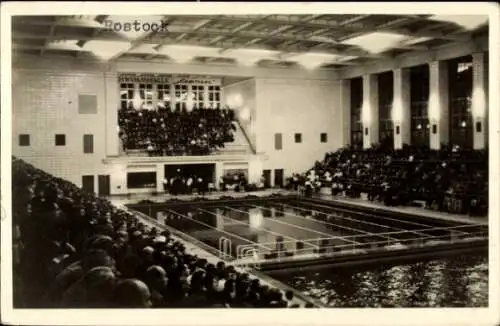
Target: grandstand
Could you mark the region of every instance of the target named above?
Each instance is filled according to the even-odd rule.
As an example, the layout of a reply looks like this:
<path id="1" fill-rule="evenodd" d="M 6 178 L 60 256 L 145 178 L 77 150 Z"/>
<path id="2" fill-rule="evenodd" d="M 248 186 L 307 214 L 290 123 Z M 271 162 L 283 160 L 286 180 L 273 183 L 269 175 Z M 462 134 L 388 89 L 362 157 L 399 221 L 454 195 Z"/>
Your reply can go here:
<path id="1" fill-rule="evenodd" d="M 427 300 L 441 290 L 480 273 L 487 285 L 487 266 L 489 198 L 489 20 L 488 15 L 441 16 L 435 15 L 323 14 L 292 15 L 164 15 L 141 17 L 104 15 L 42 16 L 12 16 L 12 148 L 13 308 L 323 308 L 340 306 L 371 307 L 488 307 L 487 286 L 460 292 L 460 299 Z M 415 293 L 390 295 L 384 290 L 369 294 L 344 289 L 364 287 L 350 276 L 343 281 L 321 294 L 310 270 L 370 271 L 365 275 L 379 275 L 376 268 L 412 265 L 411 277 L 395 288 L 415 287 Z M 433 264 L 471 256 L 482 260 L 456 266 L 453 276 L 436 278 Z M 136 19 L 152 24 L 166 24 L 165 30 L 126 32 L 117 28 Z M 430 288 L 420 278 L 430 278 L 443 284 Z M 391 282 L 397 278 L 389 272 L 379 272 Z"/>

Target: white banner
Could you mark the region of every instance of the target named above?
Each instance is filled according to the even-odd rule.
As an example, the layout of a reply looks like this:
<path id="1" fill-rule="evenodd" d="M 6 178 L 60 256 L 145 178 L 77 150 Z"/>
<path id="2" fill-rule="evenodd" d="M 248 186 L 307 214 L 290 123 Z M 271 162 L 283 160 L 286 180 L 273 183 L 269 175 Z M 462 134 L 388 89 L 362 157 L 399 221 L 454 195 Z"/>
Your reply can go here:
<path id="1" fill-rule="evenodd" d="M 215 78 L 207 78 L 192 76 L 175 76 L 163 74 L 143 74 L 123 73 L 125 74 L 120 74 L 118 78 L 120 83 L 152 83 L 173 84 L 171 85 L 180 84 L 205 85 L 221 86 L 221 79 Z"/>

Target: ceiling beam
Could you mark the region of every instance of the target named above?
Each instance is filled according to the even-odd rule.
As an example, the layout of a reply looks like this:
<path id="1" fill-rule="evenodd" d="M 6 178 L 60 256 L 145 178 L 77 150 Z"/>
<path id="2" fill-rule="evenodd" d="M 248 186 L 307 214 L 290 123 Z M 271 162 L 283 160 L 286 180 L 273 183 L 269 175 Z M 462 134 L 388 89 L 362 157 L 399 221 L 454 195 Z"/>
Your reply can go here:
<path id="1" fill-rule="evenodd" d="M 260 17 L 254 21 L 249 21 L 239 26 L 231 31 L 230 34 L 235 34 L 249 27 L 254 24 L 259 23 L 265 22 L 268 18 L 272 17 L 274 15 L 266 15 L 261 17 Z M 226 37 L 226 35 L 222 35 L 214 38 L 209 44 L 210 45 L 215 44 Z"/>
<path id="2" fill-rule="evenodd" d="M 254 23 L 248 22 L 246 23 L 244 23 L 239 26 L 231 31 L 230 34 L 234 34 L 252 25 Z M 215 44 L 224 38 L 228 36 L 226 35 L 219 35 L 221 36 L 217 36 L 211 40 L 208 44 L 208 45 L 212 45 Z"/>
<path id="3" fill-rule="evenodd" d="M 367 15 L 359 15 L 359 16 L 344 20 L 345 21 L 340 22 L 338 26 L 343 26 L 354 23 L 369 17 L 371 15 L 365 14 Z M 308 36 L 309 37 L 317 36 L 325 33 L 331 30 L 334 27 L 328 27 L 324 28 L 318 29 L 310 33 Z"/>
<path id="4" fill-rule="evenodd" d="M 193 32 L 194 32 L 202 28 L 214 20 L 212 19 L 204 19 L 196 24 L 193 28 Z M 162 49 L 168 42 L 168 38 L 164 37 L 155 48 L 158 51 Z M 175 38 L 174 42 L 179 42 L 183 40 L 189 33 L 187 32 L 181 34 Z M 145 60 L 149 60 L 155 57 L 157 55 L 155 54 L 149 54 L 143 59 Z M 175 16 L 165 16 L 164 19 L 166 19 L 170 22 L 174 22 Z"/>
<path id="5" fill-rule="evenodd" d="M 66 27 L 87 28 L 96 28 L 105 29 L 105 26 L 100 24 L 98 20 L 101 17 L 107 17 L 107 15 L 98 15 L 94 20 L 73 18 L 68 16 L 60 16 L 58 19 L 58 26 Z M 21 18 L 13 17 L 12 22 L 13 25 L 34 26 L 51 26 L 53 22 L 46 20 L 38 20 L 34 17 L 26 18 Z"/>
<path id="6" fill-rule="evenodd" d="M 95 21 L 96 21 L 101 24 L 103 24 L 105 20 L 110 16 L 108 15 L 98 15 L 100 16 L 96 16 Z M 97 35 L 103 31 L 103 29 L 102 29 L 97 28 L 92 31 L 91 36 L 92 39 L 96 37 Z M 76 54 L 76 58 L 80 58 L 82 56 L 86 53 L 85 51 L 81 51 Z M 81 47 L 83 47 L 87 41 L 83 41 L 85 42 L 82 42 Z"/>
<path id="7" fill-rule="evenodd" d="M 91 35 L 83 35 L 79 33 L 58 33 L 53 36 L 52 40 L 56 41 L 71 40 L 89 41 L 93 40 L 108 41 L 127 41 L 126 37 L 119 35 L 112 31 L 107 31 L 107 30 L 94 37 Z M 12 36 L 13 39 L 45 39 L 47 35 L 36 33 L 29 33 L 13 31 Z"/>
<path id="8" fill-rule="evenodd" d="M 267 39 L 272 37 L 277 34 L 293 28 L 297 26 L 293 24 L 287 24 L 289 25 L 284 25 L 274 30 L 269 33 L 264 37 L 260 38 L 255 38 L 248 42 L 243 45 L 242 47 L 247 47 L 256 43 L 264 39 Z M 322 16 L 323 15 L 311 15 L 301 20 L 302 23 L 306 23 L 315 19 Z M 293 42 L 297 41 L 297 39 L 292 39 Z"/>
<path id="9" fill-rule="evenodd" d="M 69 35 L 55 35 L 53 40 L 90 40 L 113 41 L 128 41 L 115 34 L 109 36 L 107 31 L 104 31 L 93 38 L 89 36 Z M 277 51 L 292 52 L 306 52 L 309 50 L 300 45 L 301 38 L 285 37 L 284 40 L 291 40 L 300 44 L 293 46 L 287 46 L 277 45 L 272 47 L 266 46 L 259 46 L 257 48 Z M 329 49 L 322 52 L 339 55 L 348 55 L 368 57 L 376 57 L 378 56 L 360 50 L 355 47 L 349 47 L 348 50 L 342 50 Z M 252 44 L 257 43 L 262 37 L 255 38 L 251 41 L 243 44 L 231 42 L 222 45 L 224 49 L 241 48 L 247 47 Z M 135 48 L 142 44 L 146 40 L 153 44 L 157 44 L 158 40 L 153 37 L 153 35 L 147 35 L 135 41 L 127 51 Z M 38 34 L 16 33 L 12 35 L 14 40 L 27 39 L 39 39 L 43 37 Z M 189 45 L 208 46 L 210 41 L 204 42 L 205 41 L 198 42 L 186 41 L 182 40 L 176 44 Z M 218 32 L 203 32 L 204 35 L 218 35 Z M 226 32 L 222 35 L 233 35 L 230 33 Z M 162 38 L 163 41 L 172 41 L 174 39 L 166 40 Z"/>
<path id="10" fill-rule="evenodd" d="M 239 36 L 253 39 L 241 45 L 241 47 L 247 47 L 258 42 L 263 39 L 271 38 L 282 41 L 298 41 L 324 43 L 333 43 L 319 40 L 312 40 L 307 36 L 299 36 L 283 34 L 277 35 L 282 29 L 275 30 L 275 34 L 246 31 L 238 31 L 236 34 L 231 31 L 216 29 L 201 29 L 193 32 L 189 27 L 187 28 L 179 26 L 173 26 L 169 28 L 169 33 L 187 33 L 199 35 L 212 36 L 217 37 L 221 39 L 230 36 Z M 102 31 L 97 37 L 87 36 L 83 36 L 78 33 L 71 34 L 69 33 L 61 33 L 53 36 L 53 40 L 87 40 L 122 41 L 127 39 L 111 31 Z M 13 39 L 46 39 L 45 35 L 34 33 L 13 32 Z M 464 40 L 464 36 L 460 35 L 448 35 L 446 38 L 443 33 L 432 32 L 433 35 L 439 34 L 444 38 L 456 40 Z M 343 40 L 364 34 L 364 32 L 357 32 L 333 41 L 334 42 L 342 42 Z M 429 37 L 429 32 L 421 33 L 416 32 L 414 33 L 409 32 L 406 34 L 416 37 Z M 150 42 L 157 45 L 164 41 L 164 37 L 159 40 L 152 37 Z M 385 24 L 386 26 L 396 24 L 401 22 L 401 20 L 397 20 L 390 23 Z M 380 31 L 382 29 L 373 29 L 369 32 Z M 153 37 L 154 32 L 149 34 Z M 177 41 L 182 40 L 178 37 Z"/>
<path id="11" fill-rule="evenodd" d="M 288 17 L 281 17 L 277 15 L 266 19 L 266 23 L 273 24 L 282 25 L 284 24 L 305 27 L 325 29 L 339 29 L 354 32 L 373 32 L 375 28 L 379 31 L 397 33 L 405 35 L 413 35 L 417 37 L 429 37 L 453 40 L 458 40 L 453 36 L 449 36 L 443 33 L 427 31 L 413 31 L 403 28 L 397 28 L 395 27 L 407 22 L 420 20 L 421 21 L 426 20 L 426 17 L 411 15 L 401 15 L 401 17 L 394 20 L 389 23 L 379 25 L 375 24 L 365 23 L 354 25 L 353 23 L 367 17 L 360 17 L 352 22 L 348 22 L 314 21 L 302 21 L 299 19 L 295 19 Z M 255 22 L 257 19 L 240 16 L 218 16 L 218 21 L 247 22 Z M 453 24 L 447 24 L 451 26 Z"/>

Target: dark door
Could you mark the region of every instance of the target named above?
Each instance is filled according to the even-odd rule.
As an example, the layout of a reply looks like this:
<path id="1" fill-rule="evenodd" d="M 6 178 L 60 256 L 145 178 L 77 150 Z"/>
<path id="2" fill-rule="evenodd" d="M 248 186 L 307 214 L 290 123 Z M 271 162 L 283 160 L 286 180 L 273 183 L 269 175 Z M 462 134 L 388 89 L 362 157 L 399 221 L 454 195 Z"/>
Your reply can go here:
<path id="1" fill-rule="evenodd" d="M 270 187 L 271 181 L 271 170 L 263 170 L 263 174 L 264 180 L 265 185 L 263 185 L 267 188 Z"/>
<path id="2" fill-rule="evenodd" d="M 87 176 L 82 176 L 82 187 L 83 191 L 94 194 L 94 176 L 92 175 L 85 175 Z"/>
<path id="3" fill-rule="evenodd" d="M 277 187 L 283 187 L 283 185 L 284 179 L 283 181 L 284 175 L 284 170 L 282 169 L 275 169 L 274 172 L 274 186 Z"/>
<path id="4" fill-rule="evenodd" d="M 100 196 L 109 196 L 110 194 L 110 176 L 108 175 L 99 175 L 98 178 L 98 191 Z"/>

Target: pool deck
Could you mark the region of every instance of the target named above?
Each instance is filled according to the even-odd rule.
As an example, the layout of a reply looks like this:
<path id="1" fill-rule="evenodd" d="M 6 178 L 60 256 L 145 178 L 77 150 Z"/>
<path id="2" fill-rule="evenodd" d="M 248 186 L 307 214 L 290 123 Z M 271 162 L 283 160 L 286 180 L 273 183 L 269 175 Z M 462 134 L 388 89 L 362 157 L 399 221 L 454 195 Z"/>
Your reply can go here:
<path id="1" fill-rule="evenodd" d="M 318 194 L 313 197 L 313 199 L 318 199 L 340 203 L 348 204 L 368 208 L 406 214 L 421 216 L 425 216 L 431 218 L 459 223 L 463 224 L 488 225 L 488 221 L 487 217 L 474 217 L 435 211 L 423 208 L 407 206 L 397 206 L 399 207 L 386 206 L 377 202 L 372 202 L 362 199 L 345 198 L 326 194 Z"/>
<path id="2" fill-rule="evenodd" d="M 224 192 L 214 192 L 208 193 L 202 196 L 198 196 L 197 194 L 179 195 L 175 196 L 163 193 L 154 196 L 150 194 L 134 194 L 127 196 L 111 196 L 107 198 L 114 204 L 119 205 L 134 204 L 142 200 L 149 200 L 156 203 L 165 203 L 165 200 L 172 199 L 176 199 L 185 201 L 192 200 L 203 197 L 203 198 L 213 200 L 221 199 L 223 197 L 243 198 L 249 196 L 266 197 L 277 194 L 282 195 L 296 195 L 296 193 L 294 192 L 282 189 L 266 189 L 264 190 L 249 192 L 237 192 L 229 190 Z"/>
<path id="3" fill-rule="evenodd" d="M 367 200 L 341 197 L 327 194 L 318 194 L 313 196 L 313 199 L 318 199 L 352 205 L 356 205 L 361 207 L 413 215 L 424 216 L 431 218 L 454 222 L 463 224 L 488 225 L 488 217 L 473 217 L 465 215 L 455 214 L 440 212 L 418 207 L 404 206 L 393 207 L 384 205 L 378 202 L 371 202 Z M 113 196 L 109 198 L 114 204 L 121 205 L 136 203 L 141 200 L 148 200 L 159 203 L 163 203 L 168 199 L 192 200 L 200 196 L 195 195 L 182 195 L 174 196 L 167 194 L 161 194 L 154 196 L 150 194 L 134 194 L 129 196 Z M 267 189 L 265 190 L 250 192 L 236 192 L 232 191 L 220 192 L 214 192 L 204 195 L 203 198 L 214 200 L 220 199 L 222 197 L 227 196 L 235 198 L 243 198 L 249 196 L 266 197 L 274 194 L 287 195 L 296 195 L 296 192 L 282 189 Z"/>

